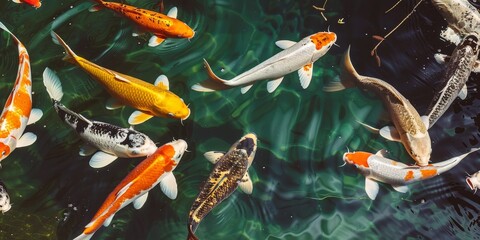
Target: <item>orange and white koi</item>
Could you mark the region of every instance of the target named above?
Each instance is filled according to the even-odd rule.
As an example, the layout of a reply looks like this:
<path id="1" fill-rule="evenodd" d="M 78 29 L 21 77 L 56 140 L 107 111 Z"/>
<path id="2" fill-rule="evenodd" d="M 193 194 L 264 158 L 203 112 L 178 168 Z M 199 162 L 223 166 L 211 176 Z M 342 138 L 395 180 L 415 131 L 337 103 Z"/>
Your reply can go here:
<path id="1" fill-rule="evenodd" d="M 41 7 L 41 3 L 40 0 L 11 0 L 15 3 L 24 3 L 32 6 L 36 8 L 40 8 Z"/>
<path id="2" fill-rule="evenodd" d="M 472 191 L 473 189 L 475 194 L 477 190 L 479 187 L 480 189 L 480 171 L 472 175 L 470 175 L 466 178 L 466 182 Z"/>
<path id="3" fill-rule="evenodd" d="M 107 226 L 110 224 L 114 216 L 114 214 L 129 204 L 133 202 L 134 208 L 139 209 L 143 206 L 147 199 L 149 191 L 158 184 L 167 197 L 171 199 L 175 199 L 177 195 L 177 185 L 176 180 L 172 172 L 178 164 L 187 148 L 187 143 L 180 139 L 166 144 L 158 148 L 156 152 L 151 155 L 144 160 L 127 175 L 108 196 L 92 219 L 90 223 L 86 225 L 83 233 L 73 240 L 90 239 L 93 235 L 102 225 Z"/>
<path id="4" fill-rule="evenodd" d="M 374 200 L 378 194 L 379 188 L 377 181 L 386 183 L 391 185 L 396 191 L 404 193 L 408 191 L 408 187 L 405 185 L 412 183 L 431 178 L 441 174 L 453 168 L 471 153 L 480 150 L 480 148 L 475 148 L 466 153 L 459 156 L 453 157 L 447 160 L 421 167 L 422 166 L 413 165 L 411 166 L 383 157 L 383 151 L 380 151 L 375 154 L 364 152 L 348 152 L 343 155 L 343 160 L 347 163 L 356 166 L 360 173 L 365 176 L 365 190 L 369 198 Z"/>
<path id="5" fill-rule="evenodd" d="M 54 42 L 63 46 L 67 54 L 63 60 L 76 64 L 95 79 L 113 96 L 114 100 L 108 102 L 107 109 L 115 109 L 121 107 L 125 104 L 137 109 L 130 117 L 128 121 L 130 125 L 134 125 L 142 123 L 155 116 L 179 119 L 184 120 L 188 118 L 190 114 L 190 110 L 182 99 L 169 90 L 169 84 L 168 79 L 163 75 L 159 76 L 153 85 L 144 81 L 97 65 L 75 54 L 65 42 L 56 33 L 52 32 Z"/>
<path id="6" fill-rule="evenodd" d="M 112 10 L 134 22 L 139 26 L 142 31 L 150 32 L 154 34 L 149 41 L 149 46 L 157 46 L 163 42 L 167 38 L 186 38 L 190 39 L 194 37 L 195 33 L 187 24 L 177 19 L 177 8 L 175 7 L 170 10 L 166 15 L 156 12 L 124 4 L 112 2 L 108 2 L 101 0 L 95 0 L 98 4 L 89 9 L 92 13 L 103 8 L 107 8 Z M 137 36 L 137 33 L 133 34 Z"/>
<path id="7" fill-rule="evenodd" d="M 12 91 L 7 100 L 3 110 L 0 116 L 0 161 L 6 158 L 15 148 L 28 146 L 32 144 L 36 141 L 36 135 L 30 132 L 24 133 L 26 126 L 39 120 L 44 113 L 39 109 L 32 109 L 32 85 L 31 70 L 28 52 L 23 44 L 19 41 L 17 37 L 10 32 L 3 23 L 0 22 L 0 28 L 7 32 L 11 35 L 18 47 L 19 55 L 19 67 L 16 80 Z"/>
<path id="8" fill-rule="evenodd" d="M 230 80 L 224 80 L 215 75 L 205 59 L 204 64 L 207 70 L 210 79 L 192 86 L 193 91 L 208 92 L 227 89 L 240 86 L 242 94 L 247 92 L 255 82 L 262 80 L 271 79 L 267 84 L 267 90 L 270 94 L 280 85 L 285 75 L 298 70 L 301 85 L 304 90 L 309 86 L 313 75 L 313 63 L 326 54 L 334 44 L 337 38 L 336 34 L 331 32 L 319 32 L 304 38 L 298 42 L 286 40 L 277 41 L 276 45 L 284 50 L 280 52 L 249 70 L 241 74 Z"/>

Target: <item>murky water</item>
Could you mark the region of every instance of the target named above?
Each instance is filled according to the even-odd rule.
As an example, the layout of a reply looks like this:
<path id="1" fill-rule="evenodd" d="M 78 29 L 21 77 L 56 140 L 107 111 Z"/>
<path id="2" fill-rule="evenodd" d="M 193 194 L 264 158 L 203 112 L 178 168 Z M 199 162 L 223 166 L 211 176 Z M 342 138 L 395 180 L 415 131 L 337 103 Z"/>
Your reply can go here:
<path id="1" fill-rule="evenodd" d="M 432 57 L 437 52 L 450 53 L 455 47 L 439 39 L 439 32 L 446 24 L 427 0 L 411 17 L 377 49 L 381 60 L 381 68 L 369 53 L 376 43 L 372 35 L 384 36 L 414 7 L 415 1 L 403 1 L 393 12 L 385 13 L 396 1 L 371 0 L 365 1 L 328 1 L 324 12 L 327 22 L 312 5 L 323 6 L 323 1 L 164 1 L 167 10 L 176 5 L 180 11 L 178 17 L 197 31 L 194 39 L 169 39 L 157 48 L 147 47 L 148 37 L 131 37 L 134 24 L 108 10 L 95 13 L 88 12 L 91 1 L 44 0 L 40 10 L 6 1 L 0 2 L 0 19 L 26 46 L 31 56 L 35 107 L 45 111 L 40 122 L 26 128 L 39 136 L 37 142 L 30 147 L 17 149 L 1 164 L 0 177 L 8 187 L 13 206 L 10 211 L 0 216 L 0 239 L 71 239 L 79 235 L 109 193 L 141 159 L 120 159 L 104 169 L 93 169 L 88 166 L 89 157 L 78 156 L 81 140 L 57 115 L 42 83 L 42 72 L 46 66 L 59 73 L 65 93 L 62 103 L 89 118 L 126 127 L 128 116 L 134 111 L 130 107 L 109 111 L 103 107 L 109 96 L 103 88 L 78 67 L 62 61 L 63 49 L 51 42 L 50 31 L 55 30 L 77 54 L 102 66 L 151 82 L 164 73 L 170 80 L 170 89 L 190 104 L 192 115 L 185 121 L 154 118 L 135 128 L 147 134 L 160 145 L 174 139 L 186 139 L 190 152 L 186 153 L 175 171 L 179 192 L 177 200 L 170 200 L 157 187 L 152 190 L 144 207 L 137 211 L 129 205 L 116 214 L 111 225 L 100 229 L 92 239 L 186 239 L 188 210 L 212 167 L 202 154 L 211 150 L 223 151 L 247 132 L 255 132 L 259 139 L 259 148 L 250 172 L 255 187 L 252 196 L 237 191 L 208 215 L 198 227 L 197 236 L 201 239 L 376 239 L 437 238 L 480 239 L 479 219 L 480 197 L 469 190 L 464 180 L 466 175 L 480 169 L 479 154 L 472 154 L 452 170 L 438 177 L 413 185 L 407 194 L 399 193 L 383 183 L 376 201 L 369 200 L 364 190 L 364 178 L 351 166 L 340 167 L 343 153 L 348 149 L 374 152 L 385 147 L 394 159 L 414 164 L 400 143 L 386 141 L 363 128 L 356 120 L 380 127 L 388 124 L 381 102 L 373 95 L 354 88 L 328 94 L 321 89 L 339 74 L 339 62 L 344 51 L 351 44 L 353 61 L 360 73 L 380 78 L 394 85 L 423 114 L 441 78 L 442 68 Z M 273 43 L 282 39 L 297 41 L 310 34 L 328 29 L 338 35 L 337 46 L 314 64 L 314 76 L 309 88 L 302 90 L 296 73 L 289 74 L 273 94 L 266 92 L 266 82 L 257 83 L 243 96 L 238 89 L 203 94 L 189 89 L 192 85 L 207 78 L 201 58 L 207 59 L 217 74 L 228 79 L 252 67 L 280 51 Z M 477 74 L 472 74 L 468 83 L 469 94 L 466 100 L 457 100 L 430 131 L 433 146 L 432 161 L 437 162 L 468 151 L 472 147 L 479 147 L 480 131 L 480 95 L 476 91 L 480 80 Z M 17 50 L 10 37 L 2 32 L 0 40 L 0 94 L 2 105 L 12 89 L 18 66 Z M 149 9 L 157 9 L 155 1 L 127 0 L 128 4 Z"/>

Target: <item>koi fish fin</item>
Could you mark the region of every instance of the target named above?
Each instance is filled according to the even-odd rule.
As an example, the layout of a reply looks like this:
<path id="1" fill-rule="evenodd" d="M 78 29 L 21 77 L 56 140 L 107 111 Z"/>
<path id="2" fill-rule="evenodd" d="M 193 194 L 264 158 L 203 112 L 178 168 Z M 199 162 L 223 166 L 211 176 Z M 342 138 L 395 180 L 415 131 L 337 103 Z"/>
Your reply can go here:
<path id="1" fill-rule="evenodd" d="M 149 41 L 148 45 L 151 47 L 155 47 L 161 44 L 161 43 L 166 39 L 155 35 L 153 36 L 149 39 Z"/>
<path id="2" fill-rule="evenodd" d="M 17 143 L 16 147 L 19 148 L 32 145 L 37 139 L 37 137 L 34 133 L 28 132 L 26 133 L 24 133 L 17 142 Z"/>
<path id="3" fill-rule="evenodd" d="M 250 90 L 253 85 L 252 83 L 251 85 L 247 85 L 247 86 L 241 88 L 241 93 L 244 94 L 248 91 Z"/>
<path id="4" fill-rule="evenodd" d="M 296 44 L 296 42 L 288 40 L 280 40 L 275 42 L 276 46 L 277 46 L 282 49 L 286 49 L 289 48 L 295 44 Z"/>
<path id="5" fill-rule="evenodd" d="M 11 0 L 15 3 L 21 3 L 21 1 L 19 0 Z"/>
<path id="6" fill-rule="evenodd" d="M 101 10 L 105 8 L 104 7 L 98 4 L 96 5 L 94 5 L 89 8 L 89 12 L 96 12 Z"/>
<path id="7" fill-rule="evenodd" d="M 380 135 L 384 138 L 391 141 L 401 142 L 400 136 L 398 132 L 394 127 L 390 126 L 386 126 L 382 128 L 381 128 L 379 132 Z"/>
<path id="8" fill-rule="evenodd" d="M 357 120 L 355 121 L 367 129 L 369 132 L 373 133 L 378 134 L 380 130 L 376 128 L 365 123 L 361 122 Z"/>
<path id="9" fill-rule="evenodd" d="M 114 74 L 114 79 L 119 80 L 117 81 L 121 81 L 127 83 L 131 83 L 131 81 L 124 77 L 116 73 L 112 73 Z"/>
<path id="10" fill-rule="evenodd" d="M 140 111 L 136 110 L 130 116 L 128 120 L 128 123 L 131 125 L 137 125 L 142 123 L 148 120 L 154 116 L 147 114 Z"/>
<path id="11" fill-rule="evenodd" d="M 215 151 L 210 151 L 205 153 L 204 154 L 205 158 L 210 162 L 213 164 L 216 164 L 220 158 L 224 156 L 225 154 L 225 152 Z"/>
<path id="12" fill-rule="evenodd" d="M 74 63 L 76 60 L 77 56 L 71 49 L 64 41 L 59 35 L 52 31 L 51 33 L 52 39 L 55 44 L 63 46 L 64 49 L 67 54 L 63 59 L 65 61 Z"/>
<path id="13" fill-rule="evenodd" d="M 444 54 L 436 53 L 435 55 L 434 53 L 434 58 L 438 64 L 444 64 L 450 60 L 450 57 Z"/>
<path id="14" fill-rule="evenodd" d="M 378 151 L 375 153 L 375 155 L 386 158 L 388 152 L 386 151 L 388 150 L 382 149 Z"/>
<path id="15" fill-rule="evenodd" d="M 42 110 L 37 108 L 33 108 L 31 111 L 30 116 L 28 120 L 27 126 L 28 125 L 35 123 L 39 120 L 40 120 L 43 115 L 43 111 Z"/>
<path id="16" fill-rule="evenodd" d="M 117 156 L 101 151 L 97 151 L 92 157 L 89 162 L 90 167 L 95 168 L 102 168 L 108 165 L 118 158 Z"/>
<path id="17" fill-rule="evenodd" d="M 335 92 L 343 90 L 347 88 L 345 85 L 343 85 L 341 81 L 339 76 L 337 75 L 330 81 L 326 83 L 322 89 L 325 92 Z"/>
<path id="18" fill-rule="evenodd" d="M 105 106 L 107 110 L 114 110 L 120 108 L 124 106 L 124 104 L 115 98 L 112 97 L 108 99 Z"/>
<path id="19" fill-rule="evenodd" d="M 116 197 L 115 201 L 117 199 L 125 193 L 130 187 L 134 182 L 135 181 L 132 181 L 130 182 L 117 192 Z"/>
<path id="20" fill-rule="evenodd" d="M 161 180 L 160 185 L 162 192 L 169 198 L 173 200 L 174 199 L 176 199 L 178 191 L 177 188 L 177 183 L 175 177 L 172 172 L 167 172 L 164 178 Z"/>
<path id="21" fill-rule="evenodd" d="M 270 94 L 271 93 L 276 90 L 276 89 L 281 83 L 284 78 L 285 77 L 280 77 L 280 78 L 273 80 L 269 81 L 267 84 L 267 90 Z M 251 84 L 250 86 L 252 86 Z"/>
<path id="22" fill-rule="evenodd" d="M 309 85 L 311 81 L 313 73 L 313 63 L 309 63 L 307 64 L 298 70 L 298 73 L 300 80 L 301 85 L 303 89 L 306 89 Z"/>
<path id="23" fill-rule="evenodd" d="M 93 235 L 93 233 L 88 234 L 82 233 L 82 234 L 73 239 L 74 240 L 87 240 L 91 239 L 91 238 Z"/>
<path id="24" fill-rule="evenodd" d="M 204 81 L 193 85 L 190 89 L 201 92 L 211 92 L 219 90 L 223 90 L 231 88 L 230 84 L 225 80 L 215 75 L 207 61 L 203 58 L 205 68 L 206 68 L 209 79 L 208 79 Z"/>
<path id="25" fill-rule="evenodd" d="M 247 194 L 252 194 L 253 190 L 253 184 L 247 170 L 244 176 L 240 181 L 239 186 L 242 191 Z"/>
<path id="26" fill-rule="evenodd" d="M 50 97 L 52 99 L 59 101 L 61 100 L 63 96 L 63 92 L 61 83 L 59 78 L 55 72 L 47 67 L 44 71 L 43 74 L 43 82 Z"/>
<path id="27" fill-rule="evenodd" d="M 163 89 L 168 90 L 169 90 L 169 82 L 168 78 L 164 75 L 159 75 L 161 76 L 157 77 L 156 82 L 155 80 L 154 85 Z"/>
<path id="28" fill-rule="evenodd" d="M 349 46 L 345 54 L 344 54 L 342 62 L 343 62 L 342 66 L 342 71 L 340 75 L 340 80 L 343 86 L 346 88 L 354 87 L 355 86 L 355 82 L 359 80 L 356 79 L 363 78 L 356 70 L 351 61 L 350 52 L 350 50 L 351 46 Z"/>
<path id="29" fill-rule="evenodd" d="M 377 196 L 379 191 L 379 187 L 378 183 L 373 180 L 369 178 L 365 178 L 365 190 L 367 194 L 367 195 L 371 200 L 375 200 L 376 196 Z"/>
<path id="30" fill-rule="evenodd" d="M 408 186 L 402 185 L 395 186 L 393 185 L 392 184 L 392 188 L 398 192 L 405 193 L 409 190 Z"/>
<path id="31" fill-rule="evenodd" d="M 146 201 L 148 197 L 148 192 L 145 192 L 144 194 L 134 200 L 133 204 L 134 208 L 138 210 L 138 209 L 142 208 Z"/>
<path id="32" fill-rule="evenodd" d="M 79 154 L 81 156 L 89 156 L 95 153 L 98 149 L 95 147 L 89 144 L 84 144 L 80 147 Z"/>
<path id="33" fill-rule="evenodd" d="M 429 129 L 430 126 L 429 117 L 425 115 L 420 117 L 422 118 L 421 119 L 427 129 Z"/>
<path id="34" fill-rule="evenodd" d="M 112 221 L 115 214 L 111 214 L 113 215 L 109 215 L 111 216 L 107 218 L 103 224 L 104 227 L 108 227 Z"/>
<path id="35" fill-rule="evenodd" d="M 473 70 L 472 68 L 472 72 L 477 73 L 479 73 L 480 71 L 480 60 L 477 60 L 474 65 Z"/>
<path id="36" fill-rule="evenodd" d="M 458 95 L 458 97 L 462 100 L 463 100 L 467 97 L 468 91 L 466 83 L 462 88 Z"/>
<path id="37" fill-rule="evenodd" d="M 178 11 L 177 7 L 172 7 L 174 8 L 171 8 L 167 14 L 167 16 L 173 18 L 177 18 Z"/>
<path id="38" fill-rule="evenodd" d="M 137 37 L 144 34 L 145 32 L 138 28 L 134 28 L 133 33 L 132 31 L 132 35 L 133 37 Z"/>

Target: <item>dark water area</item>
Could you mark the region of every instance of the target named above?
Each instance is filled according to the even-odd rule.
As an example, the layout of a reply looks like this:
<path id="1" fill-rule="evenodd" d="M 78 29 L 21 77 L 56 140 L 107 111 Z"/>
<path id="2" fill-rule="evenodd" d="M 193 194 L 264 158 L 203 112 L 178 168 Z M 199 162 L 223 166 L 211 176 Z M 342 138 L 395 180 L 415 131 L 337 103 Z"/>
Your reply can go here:
<path id="1" fill-rule="evenodd" d="M 62 104 L 90 119 L 128 127 L 127 119 L 135 109 L 126 107 L 111 111 L 104 108 L 110 96 L 96 81 L 78 67 L 62 60 L 64 50 L 52 42 L 49 31 L 56 31 L 77 54 L 101 66 L 153 83 L 163 73 L 170 79 L 170 90 L 184 99 L 192 111 L 190 117 L 184 121 L 156 117 L 135 127 L 160 145 L 175 139 L 185 139 L 189 148 L 174 171 L 178 186 L 178 197 L 174 200 L 167 199 L 158 186 L 152 189 L 144 206 L 138 210 L 129 205 L 118 212 L 109 226 L 100 228 L 91 239 L 186 239 L 189 209 L 213 166 L 202 155 L 211 150 L 225 151 L 244 134 L 254 131 L 258 138 L 258 151 L 249 172 L 253 182 L 253 194 L 248 195 L 238 190 L 211 212 L 200 224 L 196 235 L 202 239 L 480 239 L 479 213 L 480 197 L 468 188 L 464 177 L 480 170 L 479 153 L 473 153 L 451 170 L 437 177 L 411 185 L 407 194 L 400 193 L 383 183 L 375 201 L 369 200 L 364 189 L 364 177 L 352 166 L 338 167 L 343 164 L 342 156 L 348 150 L 373 152 L 388 148 L 390 158 L 409 164 L 415 164 L 400 143 L 388 141 L 366 130 L 358 121 L 379 127 L 390 124 L 380 99 L 374 95 L 355 88 L 332 93 L 322 91 L 324 86 L 338 77 L 342 55 L 350 44 L 353 63 L 360 74 L 380 78 L 396 87 L 423 115 L 439 85 L 444 68 L 432 56 L 438 52 L 450 54 L 456 46 L 438 37 L 447 24 L 428 0 L 424 1 L 404 23 L 380 45 L 377 52 L 381 62 L 380 67 L 370 53 L 377 42 L 372 35 L 384 36 L 412 10 L 417 1 L 403 1 L 391 12 L 385 13 L 396 1 L 373 0 L 327 1 L 324 12 L 327 22 L 313 5 L 321 7 L 324 1 L 164 1 L 166 11 L 176 5 L 179 18 L 196 31 L 193 39 L 168 39 L 158 47 L 148 47 L 149 34 L 132 38 L 135 24 L 108 10 L 92 13 L 88 11 L 93 1 L 44 0 L 40 9 L 7 1 L 0 2 L 0 19 L 26 46 L 31 57 L 33 84 L 33 106 L 44 111 L 42 119 L 26 129 L 39 137 L 32 146 L 17 149 L 1 163 L 0 178 L 8 187 L 13 208 L 0 216 L 0 239 L 73 239 L 81 233 L 109 193 L 143 158 L 119 159 L 105 168 L 93 169 L 88 164 L 89 158 L 78 155 L 82 140 L 58 116 L 42 83 L 42 72 L 47 67 L 57 71 L 65 91 Z M 328 30 L 337 34 L 337 45 L 313 64 L 313 79 L 308 89 L 302 89 L 296 72 L 287 75 L 278 89 L 269 95 L 265 81 L 258 82 L 244 95 L 239 88 L 208 93 L 195 92 L 189 88 L 208 77 L 202 61 L 206 58 L 219 77 L 229 79 L 251 68 L 280 51 L 274 42 L 282 39 L 297 41 L 313 33 Z M 467 83 L 469 96 L 464 100 L 457 99 L 429 132 L 432 140 L 432 162 L 439 162 L 480 146 L 480 95 L 477 91 L 480 79 L 474 72 Z M 13 86 L 18 68 L 18 51 L 10 36 L 2 30 L 0 37 L 0 102 L 4 104 Z M 127 0 L 126 4 L 158 11 L 157 1 Z"/>

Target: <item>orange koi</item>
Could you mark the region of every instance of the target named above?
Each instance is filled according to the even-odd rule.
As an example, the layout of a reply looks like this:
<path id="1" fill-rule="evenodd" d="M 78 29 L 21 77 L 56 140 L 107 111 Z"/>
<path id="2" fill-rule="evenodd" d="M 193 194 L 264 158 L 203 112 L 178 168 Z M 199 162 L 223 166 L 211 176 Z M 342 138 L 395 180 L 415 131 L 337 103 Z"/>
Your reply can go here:
<path id="1" fill-rule="evenodd" d="M 83 233 L 73 240 L 90 239 L 93 235 L 102 225 L 107 226 L 111 223 L 114 214 L 129 204 L 133 202 L 134 208 L 139 209 L 143 206 L 147 199 L 149 191 L 158 184 L 167 197 L 171 199 L 175 199 L 177 195 L 177 185 L 176 180 L 172 172 L 178 164 L 187 148 L 187 143 L 181 139 L 166 144 L 160 147 L 151 155 L 144 160 L 127 175 L 108 196 L 93 218 L 91 222 L 85 226 Z"/>
<path id="2" fill-rule="evenodd" d="M 15 3 L 24 3 L 32 6 L 36 8 L 40 8 L 41 7 L 41 3 L 40 0 L 11 0 Z"/>
<path id="3" fill-rule="evenodd" d="M 167 38 L 186 38 L 190 39 L 194 37 L 195 33 L 187 24 L 177 19 L 177 8 L 175 7 L 170 10 L 166 15 L 156 12 L 124 4 L 112 2 L 108 2 L 101 0 L 95 0 L 98 4 L 90 8 L 90 12 L 95 12 L 105 8 L 110 9 L 120 14 L 134 22 L 143 30 L 154 34 L 149 41 L 149 46 L 157 46 L 163 42 Z M 139 34 L 133 33 L 134 37 Z"/>
<path id="4" fill-rule="evenodd" d="M 44 113 L 39 109 L 32 109 L 32 83 L 30 63 L 28 53 L 24 45 L 19 41 L 17 37 L 10 32 L 3 23 L 0 22 L 0 28 L 7 32 L 11 35 L 18 47 L 19 55 L 19 67 L 14 87 L 6 102 L 3 110 L 0 116 L 0 161 L 6 158 L 15 148 L 20 147 L 28 146 L 34 143 L 37 138 L 35 134 L 28 132 L 23 135 L 26 126 L 39 120 Z"/>

